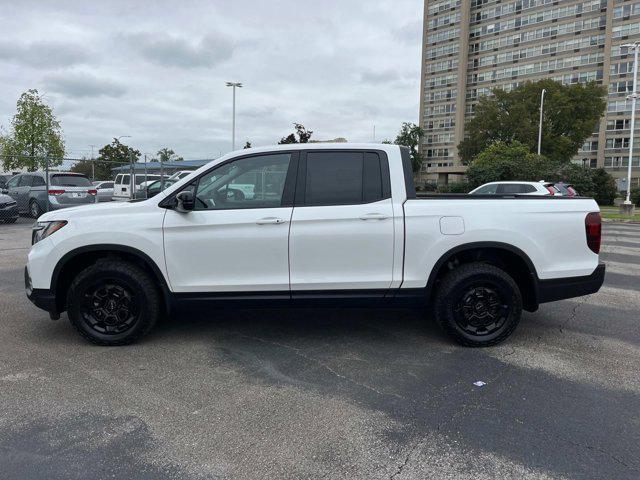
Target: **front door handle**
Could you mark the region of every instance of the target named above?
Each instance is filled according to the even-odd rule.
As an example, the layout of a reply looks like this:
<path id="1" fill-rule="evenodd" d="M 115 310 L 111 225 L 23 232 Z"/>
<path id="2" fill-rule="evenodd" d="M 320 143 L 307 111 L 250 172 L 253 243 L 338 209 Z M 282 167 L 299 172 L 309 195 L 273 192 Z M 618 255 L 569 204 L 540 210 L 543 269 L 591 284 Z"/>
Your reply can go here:
<path id="1" fill-rule="evenodd" d="M 256 224 L 260 225 L 277 224 L 283 224 L 287 222 L 284 219 L 276 217 L 266 217 L 256 221 Z"/>
<path id="2" fill-rule="evenodd" d="M 391 217 L 388 217 L 390 216 L 380 213 L 369 213 L 358 217 L 362 220 L 385 220 Z"/>

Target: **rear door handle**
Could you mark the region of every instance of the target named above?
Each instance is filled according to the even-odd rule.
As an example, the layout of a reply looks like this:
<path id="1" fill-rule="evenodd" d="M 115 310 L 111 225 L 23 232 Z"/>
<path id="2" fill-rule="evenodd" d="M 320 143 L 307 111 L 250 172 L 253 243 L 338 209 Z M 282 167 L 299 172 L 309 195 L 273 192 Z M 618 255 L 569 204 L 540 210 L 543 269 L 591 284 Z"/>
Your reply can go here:
<path id="1" fill-rule="evenodd" d="M 256 224 L 260 225 L 275 224 L 283 224 L 287 222 L 284 219 L 276 217 L 266 217 L 256 221 Z"/>
<path id="2" fill-rule="evenodd" d="M 388 217 L 390 216 L 380 213 L 369 213 L 358 217 L 362 220 L 385 220 L 391 217 Z"/>

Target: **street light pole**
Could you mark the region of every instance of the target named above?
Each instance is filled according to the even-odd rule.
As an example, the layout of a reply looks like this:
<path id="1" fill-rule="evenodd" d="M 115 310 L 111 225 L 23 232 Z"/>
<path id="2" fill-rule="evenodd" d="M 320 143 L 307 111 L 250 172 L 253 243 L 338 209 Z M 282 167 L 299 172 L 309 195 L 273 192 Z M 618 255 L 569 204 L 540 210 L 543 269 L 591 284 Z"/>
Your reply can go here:
<path id="1" fill-rule="evenodd" d="M 542 127 L 543 117 L 544 99 L 546 91 L 546 89 L 542 89 L 541 94 L 540 110 L 539 119 L 539 124 L 538 143 L 538 147 L 537 152 L 539 156 L 541 153 Z"/>
<path id="2" fill-rule="evenodd" d="M 95 145 L 92 144 L 88 146 L 92 147 L 91 148 L 91 152 L 92 170 L 92 181 L 95 181 L 95 168 L 94 149 Z M 96 198 L 97 200 L 97 195 Z"/>
<path id="3" fill-rule="evenodd" d="M 235 150 L 235 134 L 236 112 L 236 88 L 242 88 L 243 86 L 241 82 L 226 82 L 226 87 L 233 87 L 233 97 L 232 120 L 232 151 Z"/>
<path id="4" fill-rule="evenodd" d="M 635 124 L 636 102 L 638 94 L 637 89 L 638 57 L 638 52 L 640 45 L 640 43 L 636 42 L 635 43 L 622 45 L 624 47 L 634 50 L 634 58 L 633 89 L 631 94 L 626 98 L 631 98 L 632 102 L 631 107 L 630 134 L 629 143 L 628 168 L 627 181 L 627 192 L 626 199 L 624 203 L 626 205 L 631 205 L 631 197 L 630 199 L 631 187 L 632 164 L 633 156 L 633 150 L 635 131 Z"/>

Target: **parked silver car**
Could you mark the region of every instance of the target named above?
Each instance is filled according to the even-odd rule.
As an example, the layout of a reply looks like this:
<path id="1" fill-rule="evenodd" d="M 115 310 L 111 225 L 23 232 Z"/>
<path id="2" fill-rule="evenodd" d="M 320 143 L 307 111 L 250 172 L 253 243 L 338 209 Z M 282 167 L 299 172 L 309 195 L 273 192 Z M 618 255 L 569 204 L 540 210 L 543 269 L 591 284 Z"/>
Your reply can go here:
<path id="1" fill-rule="evenodd" d="M 12 198 L 4 194 L 0 194 L 0 223 L 14 223 L 18 218 L 18 211 L 16 201 Z"/>
<path id="2" fill-rule="evenodd" d="M 97 192 L 97 202 L 105 202 L 112 201 L 112 197 L 114 192 L 114 181 L 94 181 L 93 184 Z"/>
<path id="3" fill-rule="evenodd" d="M 32 218 L 37 218 L 46 211 L 87 204 L 95 203 L 97 191 L 85 175 L 71 172 L 49 172 L 49 187 L 47 192 L 45 172 L 30 172 L 16 175 L 8 181 L 3 193 L 6 193 L 16 201 L 19 212 L 23 214 L 29 214 Z"/>

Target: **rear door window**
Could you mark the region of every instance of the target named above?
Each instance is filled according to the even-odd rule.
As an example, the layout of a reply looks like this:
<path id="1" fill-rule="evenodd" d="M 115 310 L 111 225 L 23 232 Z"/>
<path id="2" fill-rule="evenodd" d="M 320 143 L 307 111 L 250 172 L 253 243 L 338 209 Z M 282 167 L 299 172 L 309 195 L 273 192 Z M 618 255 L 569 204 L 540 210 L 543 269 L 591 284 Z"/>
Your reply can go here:
<path id="1" fill-rule="evenodd" d="M 497 193 L 502 194 L 515 194 L 524 193 L 523 190 L 523 185 L 521 184 L 501 184 L 499 185 L 498 186 Z"/>
<path id="2" fill-rule="evenodd" d="M 20 177 L 20 180 L 18 185 L 19 187 L 30 186 L 32 185 L 32 181 L 33 177 L 30 175 L 24 175 Z"/>
<path id="3" fill-rule="evenodd" d="M 531 185 L 525 184 L 523 184 L 522 187 L 522 193 L 532 193 L 537 191 L 535 187 Z"/>
<path id="4" fill-rule="evenodd" d="M 306 157 L 304 183 L 304 195 L 303 204 L 309 206 L 336 205 L 350 205 L 374 202 L 390 197 L 390 190 L 388 170 L 388 163 L 377 152 L 339 151 L 332 151 L 318 152 L 308 151 Z"/>
<path id="5" fill-rule="evenodd" d="M 79 187 L 91 187 L 92 185 L 88 178 L 81 175 L 73 175 L 57 174 L 51 176 L 51 185 L 56 186 Z"/>
<path id="6" fill-rule="evenodd" d="M 311 206 L 360 204 L 363 200 L 363 153 L 357 152 L 311 152 L 307 153 L 305 192 L 305 205 Z"/>

